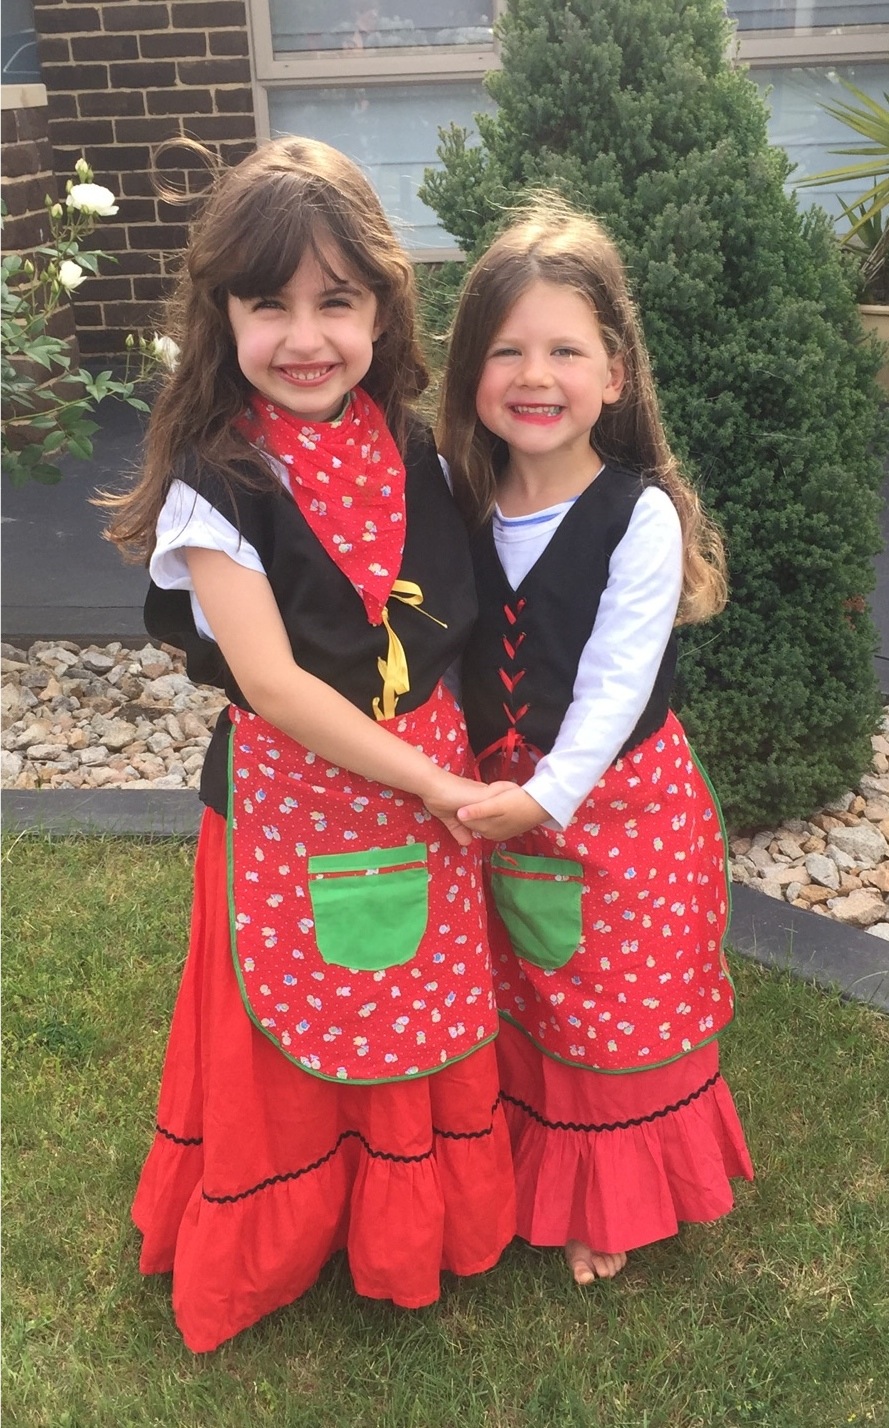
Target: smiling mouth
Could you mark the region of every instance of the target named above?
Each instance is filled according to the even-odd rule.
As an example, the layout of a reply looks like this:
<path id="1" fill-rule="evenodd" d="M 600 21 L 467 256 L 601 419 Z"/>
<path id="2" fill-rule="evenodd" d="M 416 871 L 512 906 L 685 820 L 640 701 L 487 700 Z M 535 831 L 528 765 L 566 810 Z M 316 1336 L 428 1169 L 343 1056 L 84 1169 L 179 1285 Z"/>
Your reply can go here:
<path id="1" fill-rule="evenodd" d="M 559 416 L 564 409 L 561 405 L 511 405 L 510 409 L 514 414 L 519 415 L 551 417 L 553 418 Z"/>
<path id="2" fill-rule="evenodd" d="M 319 383 L 329 376 L 336 370 L 337 364 L 332 363 L 321 366 L 297 368 L 291 367 L 282 367 L 277 369 L 280 375 L 292 383 L 303 385 L 311 385 Z"/>

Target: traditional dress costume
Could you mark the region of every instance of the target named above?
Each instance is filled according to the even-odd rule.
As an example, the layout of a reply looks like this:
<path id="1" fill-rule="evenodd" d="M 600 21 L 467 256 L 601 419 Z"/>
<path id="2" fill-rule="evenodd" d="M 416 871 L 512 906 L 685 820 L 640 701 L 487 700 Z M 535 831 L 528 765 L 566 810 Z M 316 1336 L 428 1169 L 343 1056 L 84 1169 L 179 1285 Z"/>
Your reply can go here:
<path id="1" fill-rule="evenodd" d="M 533 1243 L 560 1245 L 577 1238 L 601 1253 L 624 1251 L 675 1233 L 681 1220 L 712 1220 L 732 1207 L 729 1177 L 753 1172 L 730 1093 L 719 1074 L 716 1037 L 733 1015 L 733 992 L 721 948 L 729 908 L 724 831 L 715 798 L 668 703 L 676 660 L 673 626 L 681 582 L 681 531 L 667 493 L 624 470 L 606 465 L 578 498 L 529 517 L 506 519 L 498 511 L 473 540 L 480 615 L 464 661 L 464 699 L 469 732 L 485 780 L 516 779 L 551 815 L 545 825 L 494 849 L 489 861 L 490 935 L 501 1030 L 497 1050 L 515 1160 L 519 1234 Z"/>
<path id="2" fill-rule="evenodd" d="M 225 665 L 190 586 L 183 547 L 211 547 L 268 576 L 297 662 L 447 770 L 462 774 L 472 765 L 463 719 L 443 678 L 464 644 L 476 614 L 468 545 L 428 432 L 413 431 L 404 464 L 376 405 L 359 388 L 338 422 L 309 424 L 256 395 L 242 430 L 268 457 L 281 487 L 232 487 L 216 472 L 189 460 L 178 471 L 159 524 L 145 615 L 149 632 L 185 650 L 192 679 L 223 684 L 230 699 L 208 749 L 201 786 L 205 810 L 198 847 L 192 937 L 164 1067 L 155 1140 L 140 1180 L 132 1214 L 143 1235 L 142 1272 L 173 1271 L 173 1304 L 188 1347 L 206 1351 L 307 1290 L 331 1254 L 346 1247 L 357 1292 L 416 1308 L 438 1298 L 440 1271 L 472 1274 L 493 1266 L 515 1229 L 509 1141 L 499 1100 L 493 1038 L 497 1029 L 477 846 L 462 849 L 416 797 L 332 766 L 253 713 Z"/>

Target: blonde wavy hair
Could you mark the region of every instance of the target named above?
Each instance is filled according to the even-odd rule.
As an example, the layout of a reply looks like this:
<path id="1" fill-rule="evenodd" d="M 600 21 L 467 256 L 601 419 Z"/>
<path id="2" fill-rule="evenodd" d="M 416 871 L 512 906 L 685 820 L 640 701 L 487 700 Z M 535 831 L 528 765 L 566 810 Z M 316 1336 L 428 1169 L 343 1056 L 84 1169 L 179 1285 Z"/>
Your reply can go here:
<path id="1" fill-rule="evenodd" d="M 624 265 L 617 248 L 598 221 L 579 212 L 558 195 L 538 194 L 520 209 L 471 270 L 464 283 L 452 329 L 439 406 L 438 445 L 450 466 L 456 499 L 472 526 L 485 522 L 494 507 L 498 481 L 509 457 L 505 442 L 486 429 L 476 414 L 476 393 L 486 357 L 514 304 L 533 282 L 543 281 L 571 288 L 591 304 L 608 356 L 622 358 L 626 378 L 618 402 L 603 407 L 589 440 L 604 461 L 626 467 L 656 482 L 668 493 L 678 511 L 683 537 L 683 581 L 677 623 L 699 623 L 722 611 L 729 595 L 723 538 L 668 443 L 638 315 L 628 287 Z"/>

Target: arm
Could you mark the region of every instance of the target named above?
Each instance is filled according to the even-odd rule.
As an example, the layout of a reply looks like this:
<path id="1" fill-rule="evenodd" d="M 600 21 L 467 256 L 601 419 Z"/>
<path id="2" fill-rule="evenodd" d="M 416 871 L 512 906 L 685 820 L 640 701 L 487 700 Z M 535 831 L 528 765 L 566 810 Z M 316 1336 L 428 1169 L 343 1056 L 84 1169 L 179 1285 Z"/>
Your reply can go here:
<path id="1" fill-rule="evenodd" d="M 542 817 L 520 825 L 534 810 L 513 804 L 493 835 L 482 826 L 482 808 L 499 820 L 499 807 L 478 801 L 462 810 L 467 826 L 500 839 L 513 836 L 540 821 L 563 829 L 606 771 L 635 726 L 649 698 L 674 623 L 681 585 L 682 565 L 681 530 L 675 508 L 664 492 L 652 487 L 637 501 L 628 529 L 611 558 L 608 584 L 601 600 L 594 627 L 580 658 L 572 699 L 553 746 L 523 788 L 524 795 L 543 810 Z"/>
<path id="2" fill-rule="evenodd" d="M 461 844 L 468 844 L 472 834 L 457 821 L 456 809 L 474 795 L 479 785 L 439 769 L 430 759 L 370 719 L 335 690 L 296 664 L 274 597 L 265 575 L 239 565 L 220 551 L 194 547 L 187 550 L 188 567 L 198 599 L 228 665 L 251 707 L 263 718 L 323 758 L 370 779 L 418 795 L 432 814 L 441 819 Z"/>

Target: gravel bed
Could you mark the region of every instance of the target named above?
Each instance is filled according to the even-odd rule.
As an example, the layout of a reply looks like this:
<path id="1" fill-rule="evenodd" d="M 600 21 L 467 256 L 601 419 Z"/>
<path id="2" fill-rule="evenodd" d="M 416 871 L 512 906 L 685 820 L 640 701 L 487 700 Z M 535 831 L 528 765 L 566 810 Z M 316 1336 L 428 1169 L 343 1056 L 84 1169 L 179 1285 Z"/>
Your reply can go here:
<path id="1" fill-rule="evenodd" d="M 16 789 L 59 788 L 196 789 L 204 756 L 217 716 L 227 701 L 221 691 L 193 685 L 185 675 L 182 654 L 168 646 L 148 644 L 136 650 L 115 642 L 83 648 L 69 641 L 37 641 L 26 650 L 0 643 L 2 734 L 0 738 L 0 787 Z M 730 838 L 732 879 L 779 899 L 889 940 L 889 705 L 880 732 L 873 739 L 873 763 L 854 788 L 805 819 L 787 820 L 779 827 Z"/>

